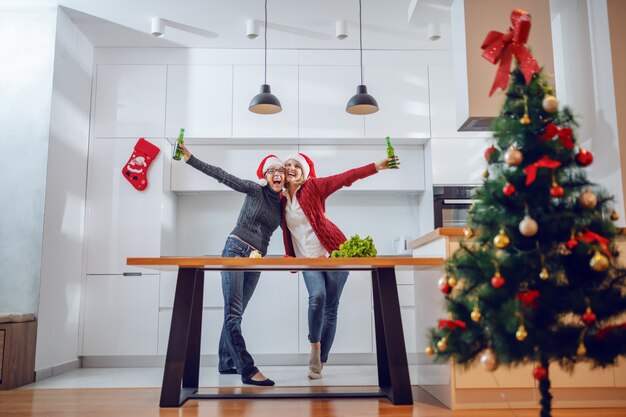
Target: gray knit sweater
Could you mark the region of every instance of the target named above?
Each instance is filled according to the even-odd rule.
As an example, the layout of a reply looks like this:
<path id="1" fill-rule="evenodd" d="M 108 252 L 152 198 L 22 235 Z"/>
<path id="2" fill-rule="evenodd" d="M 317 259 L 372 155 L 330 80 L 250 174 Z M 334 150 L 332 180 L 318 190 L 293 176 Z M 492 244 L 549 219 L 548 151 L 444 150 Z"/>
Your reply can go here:
<path id="1" fill-rule="evenodd" d="M 240 212 L 236 225 L 231 233 L 260 251 L 265 256 L 271 235 L 281 223 L 282 209 L 279 197 L 281 193 L 273 191 L 269 185 L 261 186 L 253 181 L 241 179 L 226 172 L 222 169 L 199 160 L 192 155 L 187 162 L 187 164 L 212 177 L 232 189 L 246 194 L 245 200 Z"/>

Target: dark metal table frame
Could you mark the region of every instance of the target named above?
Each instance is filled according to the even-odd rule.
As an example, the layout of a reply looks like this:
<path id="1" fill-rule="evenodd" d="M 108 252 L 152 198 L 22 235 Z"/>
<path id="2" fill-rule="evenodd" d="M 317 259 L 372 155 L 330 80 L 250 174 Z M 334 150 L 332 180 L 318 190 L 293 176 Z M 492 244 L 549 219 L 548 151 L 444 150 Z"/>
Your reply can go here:
<path id="1" fill-rule="evenodd" d="M 274 393 L 198 394 L 203 303 L 204 270 L 286 270 L 282 268 L 263 267 L 259 268 L 197 267 L 180 267 L 178 273 L 160 402 L 160 407 L 180 407 L 189 399 L 216 399 L 235 398 L 239 399 L 260 398 L 387 398 L 395 405 L 408 405 L 413 403 L 395 274 L 394 267 L 364 267 L 355 266 L 348 268 L 322 268 L 316 270 L 370 270 L 372 274 L 372 280 L 379 392 L 341 393 Z M 314 268 L 290 267 L 290 271 L 315 270 Z"/>

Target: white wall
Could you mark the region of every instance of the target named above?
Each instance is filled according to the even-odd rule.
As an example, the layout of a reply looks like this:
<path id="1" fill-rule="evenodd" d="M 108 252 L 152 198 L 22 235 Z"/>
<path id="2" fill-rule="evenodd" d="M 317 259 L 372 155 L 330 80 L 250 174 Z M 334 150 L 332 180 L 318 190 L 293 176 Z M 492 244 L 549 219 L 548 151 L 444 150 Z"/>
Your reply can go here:
<path id="1" fill-rule="evenodd" d="M 0 110 L 1 142 L 4 155 L 0 168 L 0 266 L 0 311 L 5 312 L 19 311 L 38 312 L 40 274 L 44 213 L 44 201 L 47 165 L 55 33 L 57 11 L 55 7 L 45 6 L 5 6 L 0 9 L 0 54 L 3 58 L 0 67 Z"/>
<path id="2" fill-rule="evenodd" d="M 82 250 L 83 246 L 86 182 L 93 47 L 72 22 L 63 10 L 59 9 L 58 13 L 50 126 L 43 243 L 36 363 L 36 369 L 39 370 L 76 360 L 78 344 L 78 327 L 81 290 Z"/>
<path id="3" fill-rule="evenodd" d="M 624 226 L 624 199 L 622 193 L 621 173 L 615 103 L 606 0 L 551 0 L 550 4 L 555 62 L 555 79 L 557 95 L 561 106 L 567 105 L 571 108 L 580 125 L 576 132 L 578 140 L 581 146 L 590 150 L 594 156 L 594 162 L 588 169 L 588 175 L 591 181 L 601 185 L 614 195 L 617 210 L 620 215 L 619 226 Z"/>

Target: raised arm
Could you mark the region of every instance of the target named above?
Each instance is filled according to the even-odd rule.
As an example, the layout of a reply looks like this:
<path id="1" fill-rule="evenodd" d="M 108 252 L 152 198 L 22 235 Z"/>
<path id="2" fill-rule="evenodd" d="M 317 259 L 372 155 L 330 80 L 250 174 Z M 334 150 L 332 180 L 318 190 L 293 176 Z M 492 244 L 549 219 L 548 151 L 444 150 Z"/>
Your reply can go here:
<path id="1" fill-rule="evenodd" d="M 374 174 L 381 170 L 388 169 L 390 160 L 391 159 L 387 158 L 376 163 L 372 163 L 358 168 L 351 169 L 342 173 L 326 177 L 316 179 L 316 184 L 320 193 L 324 196 L 327 196 L 344 187 L 350 186 L 357 180 L 365 178 Z M 398 161 L 397 156 L 395 161 Z"/>
<path id="2" fill-rule="evenodd" d="M 249 193 L 259 188 L 259 185 L 253 181 L 241 179 L 229 173 L 218 167 L 209 164 L 194 157 L 184 145 L 180 146 L 183 151 L 184 158 L 187 164 L 208 175 L 214 178 L 228 187 L 236 191 L 248 194 Z"/>

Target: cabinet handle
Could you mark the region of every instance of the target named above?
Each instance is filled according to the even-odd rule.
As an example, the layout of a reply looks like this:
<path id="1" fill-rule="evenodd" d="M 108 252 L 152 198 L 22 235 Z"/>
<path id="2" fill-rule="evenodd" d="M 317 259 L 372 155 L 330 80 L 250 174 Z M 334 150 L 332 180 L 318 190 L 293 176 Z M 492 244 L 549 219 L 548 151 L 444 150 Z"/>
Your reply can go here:
<path id="1" fill-rule="evenodd" d="M 127 277 L 128 276 L 142 276 L 142 273 L 140 272 L 125 272 L 124 271 L 123 276 Z"/>

